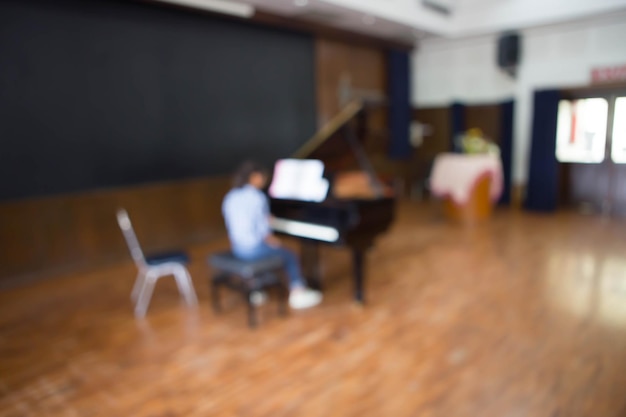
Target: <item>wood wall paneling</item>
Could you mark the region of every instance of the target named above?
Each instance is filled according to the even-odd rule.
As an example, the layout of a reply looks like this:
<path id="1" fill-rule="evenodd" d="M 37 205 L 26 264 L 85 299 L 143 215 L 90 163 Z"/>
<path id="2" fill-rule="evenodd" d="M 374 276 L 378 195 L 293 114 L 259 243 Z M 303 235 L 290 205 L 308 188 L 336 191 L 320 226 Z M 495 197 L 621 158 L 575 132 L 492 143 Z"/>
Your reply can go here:
<path id="1" fill-rule="evenodd" d="M 318 38 L 315 45 L 316 61 L 316 69 L 318 126 L 320 127 L 338 113 L 342 107 L 339 92 L 340 85 L 342 79 L 349 80 L 350 86 L 353 90 L 362 90 L 371 91 L 385 95 L 387 90 L 387 69 L 385 53 L 383 49 L 352 44 L 337 40 L 325 38 Z M 380 120 L 374 126 L 379 128 L 383 126 Z"/>
<path id="2" fill-rule="evenodd" d="M 491 105 L 471 105 L 465 107 L 465 123 L 466 129 L 475 128 L 481 129 L 487 138 L 498 144 L 501 142 L 501 107 L 498 103 Z"/>
<path id="3" fill-rule="evenodd" d="M 421 146 L 415 148 L 411 160 L 411 166 L 409 175 L 412 183 L 424 181 L 429 176 L 433 161 L 438 154 L 450 151 L 450 111 L 449 107 L 434 107 L 430 108 L 422 108 L 414 109 L 413 114 L 413 120 L 431 126 L 432 132 L 429 136 L 425 137 Z"/>
<path id="4" fill-rule="evenodd" d="M 115 211 L 124 206 L 128 211 L 141 244 L 147 252 L 167 249 L 205 241 L 224 234 L 224 227 L 220 211 L 221 201 L 230 186 L 229 178 L 215 177 L 137 186 L 75 194 L 7 202 L 0 205 L 0 285 L 13 285 L 23 280 L 65 271 L 102 265 L 129 256 L 122 236 L 115 219 Z"/>
<path id="5" fill-rule="evenodd" d="M 450 150 L 450 109 L 447 107 L 434 107 L 432 108 L 421 108 L 413 110 L 413 120 L 418 121 L 431 127 L 432 131 L 431 135 L 425 137 L 422 144 L 414 153 L 433 157 L 442 152 L 446 152 Z"/>

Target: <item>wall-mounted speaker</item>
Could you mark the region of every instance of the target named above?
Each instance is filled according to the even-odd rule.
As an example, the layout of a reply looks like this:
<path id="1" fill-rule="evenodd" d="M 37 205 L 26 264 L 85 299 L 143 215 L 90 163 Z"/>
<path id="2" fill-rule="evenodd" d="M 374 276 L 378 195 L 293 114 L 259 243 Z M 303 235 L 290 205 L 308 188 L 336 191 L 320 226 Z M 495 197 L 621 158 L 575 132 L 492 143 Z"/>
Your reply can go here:
<path id="1" fill-rule="evenodd" d="M 497 57 L 497 62 L 499 67 L 510 75 L 515 76 L 520 61 L 521 51 L 521 39 L 519 33 L 507 33 L 500 36 L 498 40 Z"/>

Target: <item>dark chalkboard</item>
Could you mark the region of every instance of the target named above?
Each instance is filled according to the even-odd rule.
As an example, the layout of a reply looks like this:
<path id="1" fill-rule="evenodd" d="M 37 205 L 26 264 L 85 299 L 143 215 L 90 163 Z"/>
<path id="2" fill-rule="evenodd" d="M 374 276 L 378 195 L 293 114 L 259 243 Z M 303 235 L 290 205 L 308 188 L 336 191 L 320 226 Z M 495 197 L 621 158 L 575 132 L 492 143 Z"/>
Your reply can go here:
<path id="1" fill-rule="evenodd" d="M 158 181 L 228 173 L 243 159 L 251 157 L 267 164 L 288 155 L 315 132 L 315 101 L 313 39 L 309 36 L 191 12 L 132 2 L 110 1 L 15 1 L 0 1 L 0 200 Z"/>

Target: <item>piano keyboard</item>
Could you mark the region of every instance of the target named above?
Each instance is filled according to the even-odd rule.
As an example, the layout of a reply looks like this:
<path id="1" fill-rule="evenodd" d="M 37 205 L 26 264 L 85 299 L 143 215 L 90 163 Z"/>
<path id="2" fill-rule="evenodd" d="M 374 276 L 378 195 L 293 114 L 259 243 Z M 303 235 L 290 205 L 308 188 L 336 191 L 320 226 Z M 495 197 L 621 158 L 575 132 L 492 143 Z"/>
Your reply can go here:
<path id="1" fill-rule="evenodd" d="M 279 218 L 272 218 L 270 221 L 270 225 L 273 230 L 290 235 L 298 237 L 333 243 L 338 241 L 339 237 L 339 231 L 333 227 L 297 221 Z"/>

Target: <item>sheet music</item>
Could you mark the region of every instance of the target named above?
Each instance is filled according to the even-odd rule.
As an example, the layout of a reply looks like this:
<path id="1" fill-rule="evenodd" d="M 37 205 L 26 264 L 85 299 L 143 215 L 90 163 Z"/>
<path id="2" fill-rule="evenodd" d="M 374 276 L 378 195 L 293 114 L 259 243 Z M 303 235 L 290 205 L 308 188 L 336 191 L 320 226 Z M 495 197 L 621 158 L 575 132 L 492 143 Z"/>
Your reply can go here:
<path id="1" fill-rule="evenodd" d="M 274 198 L 300 200 L 305 201 L 320 202 L 324 200 L 328 194 L 329 186 L 328 180 L 323 178 L 324 168 L 323 161 L 315 160 L 283 159 L 277 162 L 274 168 L 274 173 L 272 182 L 269 189 L 270 196 Z"/>

